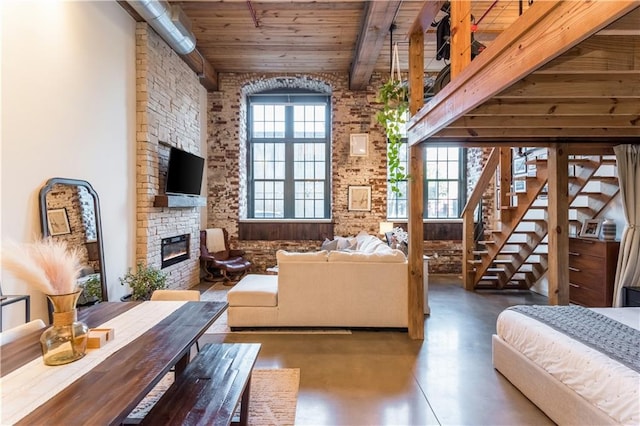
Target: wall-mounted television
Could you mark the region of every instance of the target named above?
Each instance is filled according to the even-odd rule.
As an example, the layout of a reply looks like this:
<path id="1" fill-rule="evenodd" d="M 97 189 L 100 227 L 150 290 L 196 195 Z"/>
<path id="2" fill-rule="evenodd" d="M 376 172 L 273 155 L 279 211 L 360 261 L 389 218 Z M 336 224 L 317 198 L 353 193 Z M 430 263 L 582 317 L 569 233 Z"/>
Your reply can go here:
<path id="1" fill-rule="evenodd" d="M 166 179 L 165 192 L 168 194 L 193 195 L 200 195 L 205 160 L 203 158 L 174 147 L 171 147 L 169 155 L 168 169 Z"/>

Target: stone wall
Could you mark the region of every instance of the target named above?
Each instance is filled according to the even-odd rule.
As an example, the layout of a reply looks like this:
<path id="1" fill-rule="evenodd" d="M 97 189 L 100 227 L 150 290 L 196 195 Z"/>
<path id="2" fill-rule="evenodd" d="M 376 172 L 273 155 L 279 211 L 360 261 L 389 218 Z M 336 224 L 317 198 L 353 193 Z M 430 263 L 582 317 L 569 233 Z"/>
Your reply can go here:
<path id="1" fill-rule="evenodd" d="M 489 156 L 493 148 L 469 148 L 467 155 L 467 197 L 469 197 L 474 189 Z M 496 222 L 499 218 L 496 201 L 496 175 L 487 186 L 482 197 L 482 216 L 485 229 L 494 229 Z"/>
<path id="2" fill-rule="evenodd" d="M 199 155 L 201 134 L 200 123 L 200 97 L 204 90 L 195 74 L 173 50 L 145 23 L 138 23 L 136 29 L 136 68 L 137 140 L 136 163 L 137 225 L 136 261 L 161 268 L 161 239 L 182 234 L 190 234 L 190 259 L 163 269 L 168 275 L 169 288 L 189 288 L 199 282 L 199 236 L 201 208 L 158 208 L 153 206 L 155 196 L 163 193 L 169 152 L 171 146 Z"/>
<path id="3" fill-rule="evenodd" d="M 386 220 L 386 140 L 381 127 L 376 122 L 375 115 L 381 106 L 376 102 L 377 90 L 388 76 L 375 73 L 367 90 L 355 92 L 348 89 L 348 75 L 322 73 L 301 75 L 297 74 L 285 75 L 223 73 L 219 75 L 219 91 L 208 94 L 208 114 L 207 121 L 208 143 L 207 161 L 208 167 L 208 227 L 223 227 L 228 230 L 232 246 L 244 249 L 254 264 L 254 271 L 260 271 L 275 264 L 275 253 L 277 249 L 304 251 L 315 250 L 320 247 L 321 241 L 300 240 L 296 241 L 238 241 L 238 220 L 246 216 L 247 168 L 246 161 L 246 121 L 247 111 L 246 96 L 261 91 L 285 87 L 293 87 L 314 90 L 331 95 L 332 125 L 332 195 L 331 206 L 335 235 L 354 235 L 363 230 L 373 233 L 378 233 L 379 222 Z M 461 241 L 425 241 L 425 254 L 438 253 L 438 257 L 430 262 L 430 273 L 455 273 L 461 271 Z M 347 211 L 348 185 L 370 185 L 372 189 L 372 210 L 368 212 Z M 350 133 L 369 133 L 369 155 L 365 157 L 353 157 L 349 155 L 349 137 Z"/>

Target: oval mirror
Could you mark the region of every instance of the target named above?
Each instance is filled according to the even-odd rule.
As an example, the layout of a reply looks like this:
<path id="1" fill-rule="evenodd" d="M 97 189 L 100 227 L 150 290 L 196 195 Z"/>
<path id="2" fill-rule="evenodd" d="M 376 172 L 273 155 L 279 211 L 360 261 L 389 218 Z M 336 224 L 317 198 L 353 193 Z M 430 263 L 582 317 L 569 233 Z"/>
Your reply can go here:
<path id="1" fill-rule="evenodd" d="M 97 294 L 101 296 L 101 301 L 108 301 L 105 275 L 99 201 L 98 195 L 93 188 L 87 181 L 63 178 L 52 178 L 47 181 L 40 191 L 40 210 L 41 226 L 43 237 L 50 237 L 57 240 L 64 240 L 70 248 L 77 248 L 83 266 L 78 282 L 86 289 L 89 281 L 100 285 Z M 91 292 L 85 290 L 78 304 L 95 302 L 95 296 L 91 296 Z"/>

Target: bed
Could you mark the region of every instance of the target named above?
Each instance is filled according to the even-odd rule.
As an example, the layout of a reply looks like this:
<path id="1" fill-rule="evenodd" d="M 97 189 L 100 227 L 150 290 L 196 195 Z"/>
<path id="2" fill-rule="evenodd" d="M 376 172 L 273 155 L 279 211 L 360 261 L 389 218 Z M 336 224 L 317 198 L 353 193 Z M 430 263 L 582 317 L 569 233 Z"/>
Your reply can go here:
<path id="1" fill-rule="evenodd" d="M 594 348 L 571 337 L 556 329 L 554 325 L 548 325 L 535 318 L 536 309 L 558 308 L 584 311 L 588 315 L 595 317 L 594 312 L 604 316 L 593 320 L 602 320 L 622 329 L 627 328 L 617 323 L 621 323 L 635 330 L 626 329 L 627 346 L 640 338 L 640 308 L 608 308 L 556 307 L 528 306 L 526 312 L 520 312 L 517 307 L 505 310 L 499 316 L 497 322 L 497 333 L 493 337 L 493 366 L 557 424 L 596 425 L 615 424 L 640 425 L 640 376 L 637 344 L 632 344 L 631 357 L 628 350 L 621 358 L 618 354 L 607 355 Z M 617 345 L 607 341 L 605 350 Z M 591 337 L 596 342 L 610 339 Z"/>

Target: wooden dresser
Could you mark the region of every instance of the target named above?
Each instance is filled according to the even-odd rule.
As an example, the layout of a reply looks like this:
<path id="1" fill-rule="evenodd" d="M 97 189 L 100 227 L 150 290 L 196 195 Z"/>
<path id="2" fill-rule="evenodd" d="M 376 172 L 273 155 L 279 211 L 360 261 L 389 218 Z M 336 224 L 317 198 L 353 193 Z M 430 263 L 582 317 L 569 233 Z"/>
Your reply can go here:
<path id="1" fill-rule="evenodd" d="M 619 247 L 619 241 L 607 241 L 595 239 L 579 238 L 570 238 L 569 245 L 569 254 L 570 302 L 589 307 L 612 307 L 613 291 Z"/>

